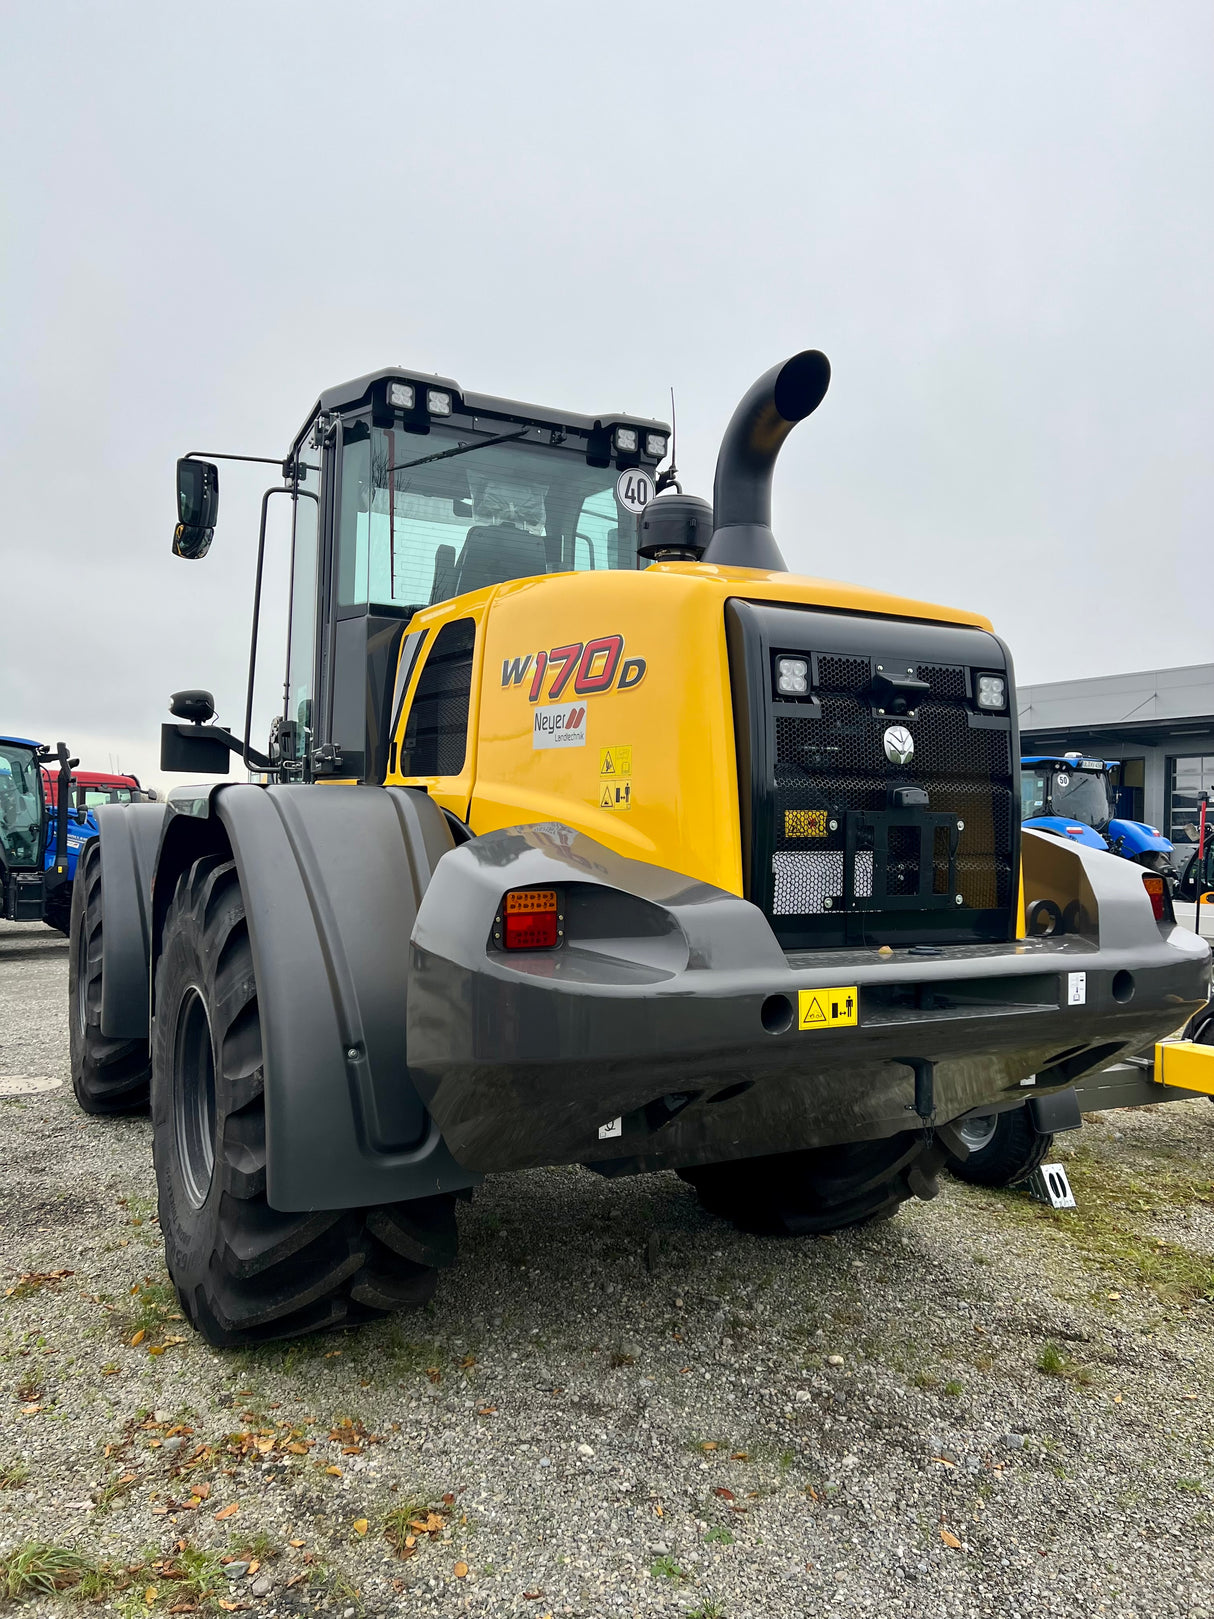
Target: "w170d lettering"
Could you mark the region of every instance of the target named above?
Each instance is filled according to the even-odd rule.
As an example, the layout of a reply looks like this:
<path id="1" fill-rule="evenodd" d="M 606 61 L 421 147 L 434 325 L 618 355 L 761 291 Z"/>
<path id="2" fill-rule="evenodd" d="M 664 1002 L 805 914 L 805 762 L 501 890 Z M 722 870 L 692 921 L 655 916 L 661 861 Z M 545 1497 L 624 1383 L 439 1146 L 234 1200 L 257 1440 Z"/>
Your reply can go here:
<path id="1" fill-rule="evenodd" d="M 503 659 L 501 684 L 504 688 L 523 684 L 530 673 L 528 697 L 534 704 L 546 695 L 548 699 L 558 699 L 569 689 L 578 696 L 587 696 L 612 690 L 625 691 L 639 685 L 646 673 L 646 659 L 638 657 L 624 657 L 624 638 L 620 635 L 609 635 L 586 642 L 572 643 L 546 651 Z M 549 682 L 545 693 L 546 678 Z"/>

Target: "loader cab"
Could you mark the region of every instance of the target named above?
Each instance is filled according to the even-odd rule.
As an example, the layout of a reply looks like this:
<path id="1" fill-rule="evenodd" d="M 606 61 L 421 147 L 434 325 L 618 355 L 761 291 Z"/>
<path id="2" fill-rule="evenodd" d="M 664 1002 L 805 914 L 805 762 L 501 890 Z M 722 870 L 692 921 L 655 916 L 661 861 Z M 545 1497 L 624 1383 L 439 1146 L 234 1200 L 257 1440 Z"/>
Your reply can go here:
<path id="1" fill-rule="evenodd" d="M 321 395 L 284 463 L 294 500 L 290 622 L 284 709 L 270 752 L 283 778 L 383 781 L 408 675 L 421 659 L 446 673 L 426 700 L 447 707 L 472 659 L 479 593 L 506 582 L 555 574 L 638 568 L 639 516 L 657 488 L 657 465 L 666 455 L 670 429 L 660 422 L 615 415 L 588 417 L 465 392 L 453 381 L 391 371 L 372 374 Z M 472 613 L 432 648 L 408 626 L 419 609 L 467 597 Z M 404 739 L 421 764 L 450 767 L 460 727 L 447 720 Z"/>

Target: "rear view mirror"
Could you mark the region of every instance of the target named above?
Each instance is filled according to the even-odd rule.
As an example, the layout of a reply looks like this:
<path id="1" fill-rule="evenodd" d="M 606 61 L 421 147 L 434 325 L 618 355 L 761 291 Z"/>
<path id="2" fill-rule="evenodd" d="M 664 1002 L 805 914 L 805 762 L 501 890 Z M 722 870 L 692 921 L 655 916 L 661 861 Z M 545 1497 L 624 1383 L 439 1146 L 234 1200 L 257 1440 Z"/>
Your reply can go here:
<path id="1" fill-rule="evenodd" d="M 173 554 L 188 560 L 202 559 L 209 550 L 218 514 L 218 469 L 213 463 L 183 457 L 177 463 L 177 498 L 178 520 L 173 539 Z"/>

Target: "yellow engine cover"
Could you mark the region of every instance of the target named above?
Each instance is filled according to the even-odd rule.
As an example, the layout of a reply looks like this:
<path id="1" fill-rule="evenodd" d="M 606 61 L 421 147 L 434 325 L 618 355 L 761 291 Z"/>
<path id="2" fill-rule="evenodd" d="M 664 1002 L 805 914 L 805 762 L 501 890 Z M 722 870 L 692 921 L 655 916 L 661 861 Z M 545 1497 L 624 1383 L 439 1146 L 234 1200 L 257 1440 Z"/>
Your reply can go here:
<path id="1" fill-rule="evenodd" d="M 985 617 L 832 582 L 779 573 L 672 562 L 636 571 L 571 573 L 513 582 L 440 604 L 414 616 L 409 630 L 436 629 L 456 618 L 477 620 L 467 756 L 458 778 L 419 778 L 390 773 L 388 781 L 423 785 L 479 835 L 506 826 L 558 820 L 621 853 L 740 894 L 743 890 L 738 779 L 724 609 L 730 597 L 991 628 Z"/>

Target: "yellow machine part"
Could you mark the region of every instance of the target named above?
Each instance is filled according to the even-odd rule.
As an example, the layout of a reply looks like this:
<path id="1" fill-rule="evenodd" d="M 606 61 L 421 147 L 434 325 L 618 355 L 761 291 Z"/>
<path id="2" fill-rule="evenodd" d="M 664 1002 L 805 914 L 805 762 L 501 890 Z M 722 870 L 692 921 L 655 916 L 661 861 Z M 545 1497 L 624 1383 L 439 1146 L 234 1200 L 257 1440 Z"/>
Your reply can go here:
<path id="1" fill-rule="evenodd" d="M 1181 1040 L 1171 1040 L 1156 1043 L 1153 1078 L 1159 1085 L 1214 1096 L 1214 1046 Z"/>
<path id="2" fill-rule="evenodd" d="M 389 772 L 388 782 L 425 786 L 433 798 L 469 824 L 476 835 L 518 824 L 558 821 L 617 851 L 739 894 L 743 891 L 738 781 L 724 611 L 729 597 L 990 628 L 984 617 L 843 584 L 780 573 L 674 562 L 637 571 L 570 573 L 508 583 L 434 606 L 415 615 L 408 629 L 430 632 L 409 681 L 393 757 L 399 758 L 406 716 L 436 632 L 450 621 L 472 617 L 477 626 L 470 704 L 469 740 L 463 770 L 453 777 L 418 777 Z"/>

